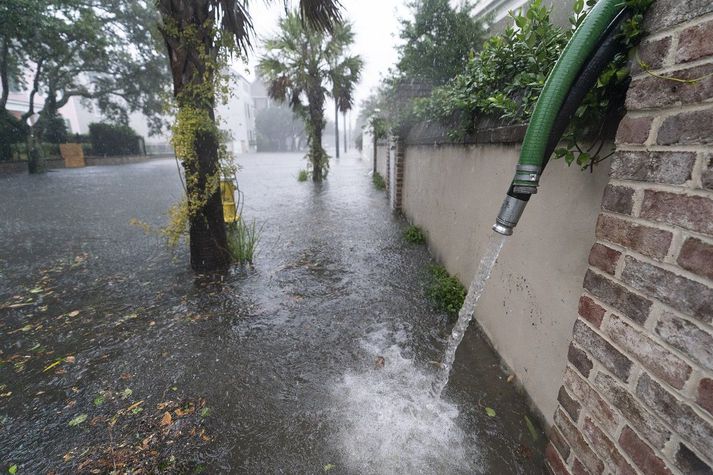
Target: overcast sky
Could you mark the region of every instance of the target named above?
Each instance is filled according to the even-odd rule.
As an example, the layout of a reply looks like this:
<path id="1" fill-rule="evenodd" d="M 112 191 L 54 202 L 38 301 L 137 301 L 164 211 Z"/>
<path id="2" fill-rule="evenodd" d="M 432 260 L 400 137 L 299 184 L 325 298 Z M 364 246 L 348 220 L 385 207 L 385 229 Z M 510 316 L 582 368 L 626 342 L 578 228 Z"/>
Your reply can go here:
<path id="1" fill-rule="evenodd" d="M 398 42 L 399 18 L 403 18 L 409 13 L 404 0 L 342 0 L 344 17 L 352 22 L 355 35 L 355 43 L 352 52 L 360 55 L 365 62 L 361 81 L 355 92 L 357 106 L 378 84 L 380 78 L 396 60 L 395 46 Z M 256 32 L 261 36 L 268 36 L 276 32 L 279 17 L 284 13 L 283 1 L 266 2 L 254 1 L 249 5 Z M 254 80 L 254 69 L 261 52 L 259 39 L 249 61 L 247 77 Z M 326 107 L 327 116 L 333 120 L 333 106 L 330 100 Z M 234 65 L 244 74 L 245 66 Z M 352 114 L 352 123 L 356 117 L 356 110 Z"/>

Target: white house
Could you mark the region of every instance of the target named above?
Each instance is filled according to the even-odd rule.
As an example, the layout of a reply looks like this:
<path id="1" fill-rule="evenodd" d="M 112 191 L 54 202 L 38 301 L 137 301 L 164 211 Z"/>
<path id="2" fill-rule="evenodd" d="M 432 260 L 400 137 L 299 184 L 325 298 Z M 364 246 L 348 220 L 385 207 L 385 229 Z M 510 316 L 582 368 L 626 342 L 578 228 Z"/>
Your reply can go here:
<path id="1" fill-rule="evenodd" d="M 216 116 L 222 129 L 228 131 L 230 136 L 227 148 L 235 154 L 244 153 L 256 150 L 255 113 L 255 109 L 251 93 L 250 82 L 242 75 L 231 68 L 228 73 L 230 78 L 230 93 L 225 104 L 219 103 L 216 109 Z"/>

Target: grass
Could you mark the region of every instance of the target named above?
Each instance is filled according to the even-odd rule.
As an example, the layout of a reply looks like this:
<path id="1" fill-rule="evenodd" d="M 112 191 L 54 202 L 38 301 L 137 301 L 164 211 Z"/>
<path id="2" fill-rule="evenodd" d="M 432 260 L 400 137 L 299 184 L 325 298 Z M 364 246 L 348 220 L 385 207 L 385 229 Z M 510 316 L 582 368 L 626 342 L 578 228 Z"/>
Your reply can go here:
<path id="1" fill-rule="evenodd" d="M 301 169 L 298 174 L 297 179 L 300 182 L 304 182 L 308 180 L 309 178 L 309 171 L 305 169 Z"/>
<path id="2" fill-rule="evenodd" d="M 421 229 L 415 225 L 411 225 L 404 231 L 403 236 L 406 241 L 413 244 L 425 244 L 425 237 Z"/>
<path id="3" fill-rule="evenodd" d="M 372 182 L 375 188 L 379 190 L 384 190 L 386 186 L 383 178 L 378 172 L 374 172 L 372 178 Z"/>
<path id="4" fill-rule="evenodd" d="M 451 317 L 455 317 L 458 313 L 463 304 L 466 294 L 466 289 L 455 277 L 451 276 L 443 266 L 439 265 L 432 265 L 429 270 L 430 276 L 430 282 L 427 289 L 427 296 L 438 309 L 447 312 Z"/>
<path id="5" fill-rule="evenodd" d="M 260 238 L 262 228 L 257 227 L 255 220 L 248 224 L 242 216 L 239 220 L 227 226 L 228 240 L 228 249 L 234 261 L 240 264 L 252 264 Z"/>

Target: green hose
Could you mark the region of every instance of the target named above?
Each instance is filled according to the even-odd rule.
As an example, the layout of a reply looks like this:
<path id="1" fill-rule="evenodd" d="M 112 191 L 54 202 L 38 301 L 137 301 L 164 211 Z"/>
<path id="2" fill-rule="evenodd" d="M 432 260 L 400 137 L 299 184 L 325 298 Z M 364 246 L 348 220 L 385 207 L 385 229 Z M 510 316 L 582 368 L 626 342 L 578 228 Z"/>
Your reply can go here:
<path id="1" fill-rule="evenodd" d="M 614 19 L 624 8 L 623 0 L 599 0 L 574 33 L 548 76 L 534 110 L 524 139 L 515 175 L 493 227 L 495 232 L 505 235 L 511 235 L 520 218 L 531 195 L 536 193 L 542 171 L 546 162 L 545 152 L 557 117 L 574 83 L 587 60 L 597 47 L 603 34 Z"/>
<path id="2" fill-rule="evenodd" d="M 517 172 L 513 181 L 513 187 L 517 193 L 531 194 L 536 193 L 545 153 L 551 130 L 560 109 L 572 85 L 587 59 L 597 45 L 600 37 L 615 17 L 624 7 L 623 0 L 599 0 L 576 30 L 547 78 L 532 115 L 522 146 Z"/>

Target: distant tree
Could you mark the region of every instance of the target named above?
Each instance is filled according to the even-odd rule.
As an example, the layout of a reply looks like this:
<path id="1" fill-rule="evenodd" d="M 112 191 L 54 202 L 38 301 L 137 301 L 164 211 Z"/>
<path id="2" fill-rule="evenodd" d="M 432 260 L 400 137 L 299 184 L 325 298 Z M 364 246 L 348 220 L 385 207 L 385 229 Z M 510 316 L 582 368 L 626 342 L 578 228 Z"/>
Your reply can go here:
<path id="1" fill-rule="evenodd" d="M 469 1 L 464 1 L 454 8 L 449 0 L 414 0 L 408 3 L 414 18 L 401 20 L 401 29 L 399 37 L 404 41 L 398 48 L 398 60 L 395 66 L 396 78 L 413 80 L 431 87 L 444 84 L 464 70 L 470 54 L 482 45 L 485 34 L 483 23 L 470 15 L 474 5 Z"/>
<path id="2" fill-rule="evenodd" d="M 295 151 L 306 138 L 304 122 L 291 111 L 288 107 L 282 106 L 273 106 L 261 110 L 255 115 L 258 151 Z"/>
<path id="3" fill-rule="evenodd" d="M 324 103 L 327 95 L 336 96 L 337 103 L 351 104 L 351 93 L 360 73 L 363 64 L 360 57 L 347 53 L 354 39 L 350 23 L 337 24 L 332 32 L 322 32 L 303 24 L 295 13 L 288 13 L 280 22 L 280 31 L 277 36 L 265 40 L 266 54 L 260 59 L 259 70 L 269 83 L 269 95 L 276 100 L 286 102 L 304 120 L 307 130 L 309 149 L 307 157 L 311 165 L 313 181 L 319 182 L 326 176 L 328 169 L 328 156 L 322 146 L 322 134 L 325 126 L 324 113 Z"/>
<path id="4" fill-rule="evenodd" d="M 27 87 L 29 108 L 17 121 L 23 128 L 38 112 L 39 118 L 31 124 L 28 135 L 28 165 L 31 172 L 37 171 L 41 154 L 35 145 L 43 140 L 43 131 L 49 130 L 59 111 L 74 96 L 93 101 L 108 118 L 123 123 L 128 122 L 128 112 L 139 110 L 150 118 L 150 125 L 153 130 L 160 129 L 168 71 L 155 28 L 157 16 L 153 2 L 149 0 L 4 0 L 0 4 L 0 75 L 3 91 L 0 101 L 1 113 L 6 116 L 7 93 L 11 79 L 22 84 L 23 71 L 31 70 L 32 78 Z M 39 112 L 35 110 L 37 96 L 43 96 L 44 106 Z"/>

